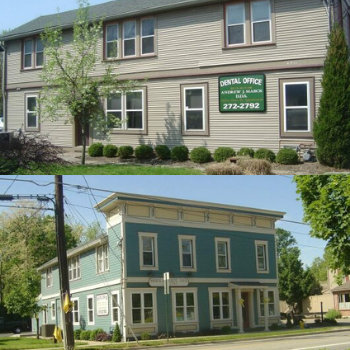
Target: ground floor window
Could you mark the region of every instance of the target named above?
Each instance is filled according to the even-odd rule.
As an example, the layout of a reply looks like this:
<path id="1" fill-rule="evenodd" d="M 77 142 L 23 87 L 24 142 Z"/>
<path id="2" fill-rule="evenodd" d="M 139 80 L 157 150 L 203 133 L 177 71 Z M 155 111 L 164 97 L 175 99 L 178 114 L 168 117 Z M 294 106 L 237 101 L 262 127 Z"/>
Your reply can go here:
<path id="1" fill-rule="evenodd" d="M 182 131 L 183 135 L 209 135 L 209 127 L 208 96 L 208 84 L 195 84 L 193 85 L 182 85 L 181 88 L 182 116 Z"/>
<path id="2" fill-rule="evenodd" d="M 111 296 L 111 302 L 112 308 L 111 306 L 112 314 L 112 324 L 115 324 L 119 322 L 119 293 L 117 292 L 113 292 Z"/>
<path id="3" fill-rule="evenodd" d="M 90 325 L 94 325 L 94 297 L 93 295 L 89 295 L 87 298 L 87 306 L 88 320 L 88 324 Z"/>
<path id="4" fill-rule="evenodd" d="M 173 306 L 175 322 L 193 322 L 197 321 L 198 317 L 197 304 L 197 291 L 194 289 L 183 289 L 181 290 L 177 290 L 173 292 Z"/>
<path id="5" fill-rule="evenodd" d="M 308 79 L 280 79 L 280 110 L 281 118 L 280 122 L 281 128 L 281 136 L 292 137 L 312 137 L 312 126 L 315 116 L 315 102 L 314 81 L 313 77 Z"/>
<path id="6" fill-rule="evenodd" d="M 211 307 L 212 319 L 215 320 L 227 320 L 231 318 L 230 313 L 231 306 L 230 299 L 230 293 L 227 291 L 213 291 L 209 294 L 211 294 Z"/>
<path id="7" fill-rule="evenodd" d="M 37 109 L 37 103 L 38 95 L 36 94 L 27 94 L 29 95 L 25 95 L 25 103 L 26 107 L 25 118 L 25 127 L 26 131 L 39 131 L 39 119 Z"/>
<path id="8" fill-rule="evenodd" d="M 265 316 L 265 303 L 269 304 L 268 305 L 268 316 L 274 316 L 276 315 L 275 302 L 275 295 L 274 291 L 268 291 L 267 294 L 267 299 L 264 298 L 264 292 L 262 291 L 260 291 L 259 304 L 260 302 L 260 316 Z"/>
<path id="9" fill-rule="evenodd" d="M 77 298 L 72 298 L 72 300 L 71 300 L 73 304 L 72 312 L 73 324 L 75 325 L 79 325 L 79 299 Z"/>
<path id="10" fill-rule="evenodd" d="M 141 324 L 154 323 L 154 309 L 153 293 L 144 292 L 142 293 L 131 293 L 132 307 L 132 324 Z"/>
<path id="11" fill-rule="evenodd" d="M 105 102 L 105 109 L 108 126 L 113 129 L 113 133 L 131 132 L 144 133 L 146 130 L 146 125 L 147 121 L 146 116 L 146 88 L 133 91 L 130 91 L 125 93 L 117 92 L 111 95 Z"/>

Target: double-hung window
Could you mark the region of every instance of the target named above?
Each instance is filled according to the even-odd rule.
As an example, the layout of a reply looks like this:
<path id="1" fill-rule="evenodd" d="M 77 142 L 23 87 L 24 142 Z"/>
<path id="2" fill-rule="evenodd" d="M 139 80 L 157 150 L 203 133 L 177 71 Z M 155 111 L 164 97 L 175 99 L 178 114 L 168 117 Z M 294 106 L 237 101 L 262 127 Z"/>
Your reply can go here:
<path id="1" fill-rule="evenodd" d="M 88 295 L 87 298 L 87 307 L 88 321 L 88 325 L 94 325 L 94 296 L 92 295 Z"/>
<path id="2" fill-rule="evenodd" d="M 79 325 L 80 318 L 79 317 L 79 298 L 72 298 L 72 300 L 71 300 L 73 304 L 72 312 L 73 324 L 75 325 Z"/>
<path id="3" fill-rule="evenodd" d="M 185 289 L 173 289 L 173 305 L 174 323 L 182 323 L 197 322 L 198 320 L 197 292 L 197 290 L 193 288 L 189 288 Z"/>
<path id="4" fill-rule="evenodd" d="M 106 59 L 117 58 L 119 57 L 119 24 L 116 23 L 112 24 L 106 25 L 105 30 L 105 55 Z"/>
<path id="5" fill-rule="evenodd" d="M 215 238 L 216 260 L 216 266 L 217 272 L 231 272 L 231 268 L 230 249 L 230 239 L 228 238 Z"/>
<path id="6" fill-rule="evenodd" d="M 255 241 L 256 255 L 256 260 L 257 272 L 260 273 L 267 273 L 269 272 L 268 253 L 268 242 L 264 241 Z"/>
<path id="7" fill-rule="evenodd" d="M 231 319 L 230 310 L 231 308 L 230 295 L 229 291 L 212 291 L 211 294 L 211 301 L 210 299 L 212 310 L 212 320 L 226 320 Z"/>
<path id="8" fill-rule="evenodd" d="M 183 271 L 196 271 L 196 240 L 195 236 L 179 236 L 179 241 L 180 263 L 180 270 Z"/>
<path id="9" fill-rule="evenodd" d="M 111 303 L 112 323 L 113 325 L 117 323 L 119 323 L 119 293 L 117 292 L 112 292 L 111 299 Z"/>
<path id="10" fill-rule="evenodd" d="M 189 86 L 183 85 L 182 88 L 183 122 L 183 135 L 190 135 L 207 136 L 209 135 L 208 106 L 208 88 L 207 84 L 199 84 L 201 85 Z"/>
<path id="11" fill-rule="evenodd" d="M 140 231 L 139 236 L 140 258 L 140 270 L 158 270 L 158 263 L 157 240 L 157 234 L 151 233 L 141 233 Z"/>
<path id="12" fill-rule="evenodd" d="M 136 55 L 136 21 L 128 21 L 123 23 L 123 56 L 126 57 L 131 57 Z"/>
<path id="13" fill-rule="evenodd" d="M 150 19 L 145 19 L 141 21 L 141 55 L 146 55 L 153 54 L 155 50 L 155 19 L 153 18 L 148 18 Z"/>
<path id="14" fill-rule="evenodd" d="M 104 244 L 104 245 L 97 248 L 97 273 L 101 273 L 105 272 L 109 270 L 109 267 L 108 244 Z"/>
<path id="15" fill-rule="evenodd" d="M 25 69 L 29 69 L 40 68 L 43 66 L 44 60 L 44 48 L 42 40 L 38 37 L 34 38 L 32 38 L 24 40 L 23 45 L 23 61 L 22 68 Z"/>
<path id="16" fill-rule="evenodd" d="M 53 285 L 53 278 L 52 267 L 48 267 L 50 268 L 47 268 L 46 273 L 46 286 L 47 288 L 51 288 Z"/>
<path id="17" fill-rule="evenodd" d="M 267 291 L 267 299 L 264 298 L 264 292 L 262 291 L 260 291 L 259 299 L 260 305 L 260 316 L 264 317 L 263 316 L 265 315 L 265 304 L 268 304 L 268 316 L 274 316 L 276 315 L 275 300 L 275 295 L 274 291 Z"/>
<path id="18" fill-rule="evenodd" d="M 38 95 L 33 95 L 29 94 L 25 96 L 26 109 L 25 118 L 25 127 L 26 131 L 39 131 L 39 119 L 37 109 L 37 103 Z"/>
<path id="19" fill-rule="evenodd" d="M 143 324 L 154 323 L 155 321 L 154 316 L 155 318 L 154 308 L 153 293 L 143 292 L 139 293 L 131 293 L 132 311 L 132 324 Z"/>
<path id="20" fill-rule="evenodd" d="M 140 90 L 130 91 L 123 94 L 119 92 L 113 93 L 106 101 L 106 115 L 108 127 L 113 129 L 115 133 L 121 132 L 132 133 L 145 133 L 146 131 L 146 90 L 141 88 Z"/>
<path id="21" fill-rule="evenodd" d="M 250 0 L 250 1 L 231 3 L 225 6 L 225 36 L 226 38 L 225 47 L 233 47 L 245 45 L 254 45 L 274 42 L 274 30 L 273 32 L 274 23 L 273 8 L 274 0 Z"/>
<path id="22" fill-rule="evenodd" d="M 54 301 L 52 302 L 51 303 L 51 320 L 55 320 L 56 318 L 56 302 Z"/>
<path id="23" fill-rule="evenodd" d="M 76 257 L 69 259 L 68 263 L 69 275 L 69 280 L 71 281 L 75 280 L 80 279 L 81 275 L 80 274 L 80 258 L 81 257 L 77 256 Z"/>
<path id="24" fill-rule="evenodd" d="M 312 126 L 315 112 L 314 106 L 315 102 L 314 91 L 314 82 L 312 78 L 307 79 L 284 79 L 280 81 L 281 116 L 281 136 L 300 137 L 312 137 Z"/>

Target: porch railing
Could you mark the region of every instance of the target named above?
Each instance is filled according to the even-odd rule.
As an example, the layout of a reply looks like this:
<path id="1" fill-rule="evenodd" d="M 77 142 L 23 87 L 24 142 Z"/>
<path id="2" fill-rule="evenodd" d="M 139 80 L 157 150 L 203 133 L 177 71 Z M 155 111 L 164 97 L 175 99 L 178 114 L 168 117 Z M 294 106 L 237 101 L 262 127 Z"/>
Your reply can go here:
<path id="1" fill-rule="evenodd" d="M 350 310 L 350 302 L 342 302 L 344 303 L 339 303 L 339 310 Z"/>

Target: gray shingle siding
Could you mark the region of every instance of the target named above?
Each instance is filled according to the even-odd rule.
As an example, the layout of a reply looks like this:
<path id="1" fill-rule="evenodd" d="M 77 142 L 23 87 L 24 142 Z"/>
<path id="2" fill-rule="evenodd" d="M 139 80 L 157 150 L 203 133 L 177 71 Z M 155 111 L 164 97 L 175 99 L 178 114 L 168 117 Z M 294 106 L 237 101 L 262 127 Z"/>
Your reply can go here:
<path id="1" fill-rule="evenodd" d="M 147 15 L 184 8 L 211 3 L 219 3 L 225 0 L 114 0 L 102 4 L 91 6 L 89 14 L 91 20 L 102 18 L 107 21 L 116 19 Z M 52 27 L 60 25 L 64 29 L 72 27 L 76 18 L 77 10 L 73 10 L 57 14 L 42 16 L 37 18 L 7 33 L 0 38 L 1 41 L 5 41 L 30 35 L 40 34 L 46 27 Z"/>

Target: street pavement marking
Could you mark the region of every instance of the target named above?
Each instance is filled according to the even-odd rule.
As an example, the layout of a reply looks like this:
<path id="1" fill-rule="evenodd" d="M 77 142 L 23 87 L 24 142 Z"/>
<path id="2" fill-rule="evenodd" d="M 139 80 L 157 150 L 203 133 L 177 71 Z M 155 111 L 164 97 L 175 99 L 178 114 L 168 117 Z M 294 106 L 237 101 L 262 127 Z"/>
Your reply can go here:
<path id="1" fill-rule="evenodd" d="M 303 350 L 316 349 L 320 349 L 324 347 L 330 347 L 335 346 L 346 345 L 350 344 L 350 342 L 345 342 L 345 343 L 329 344 L 322 345 L 311 347 L 300 348 L 290 349 L 293 350 Z"/>

